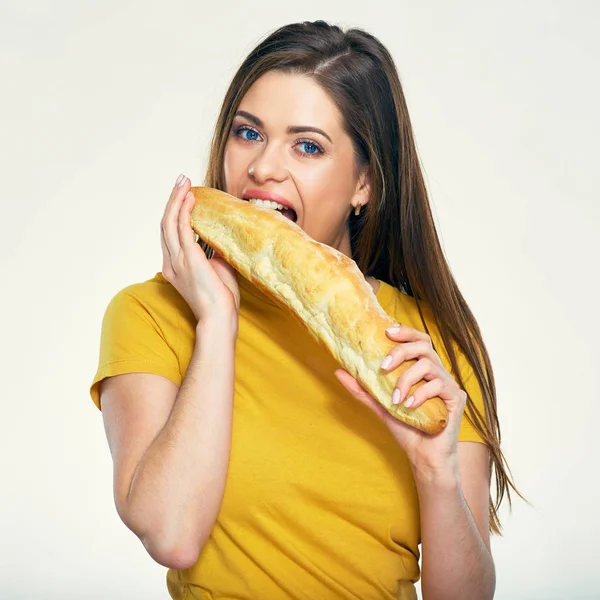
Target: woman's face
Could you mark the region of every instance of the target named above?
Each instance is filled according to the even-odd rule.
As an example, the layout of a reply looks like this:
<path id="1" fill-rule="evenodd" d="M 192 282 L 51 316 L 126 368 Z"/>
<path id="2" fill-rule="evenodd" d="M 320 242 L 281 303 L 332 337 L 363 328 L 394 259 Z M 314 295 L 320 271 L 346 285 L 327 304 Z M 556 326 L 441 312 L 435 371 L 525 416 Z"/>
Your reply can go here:
<path id="1" fill-rule="evenodd" d="M 350 256 L 349 230 L 347 223 L 350 213 L 359 202 L 362 206 L 368 202 L 368 186 L 354 174 L 354 152 L 350 137 L 344 132 L 341 113 L 320 86 L 308 76 L 286 74 L 271 70 L 256 81 L 243 98 L 235 117 L 226 145 L 224 159 L 225 191 L 239 198 L 255 198 L 266 192 L 276 195 L 275 199 L 292 206 L 297 216 L 297 224 L 315 240 L 330 245 Z"/>

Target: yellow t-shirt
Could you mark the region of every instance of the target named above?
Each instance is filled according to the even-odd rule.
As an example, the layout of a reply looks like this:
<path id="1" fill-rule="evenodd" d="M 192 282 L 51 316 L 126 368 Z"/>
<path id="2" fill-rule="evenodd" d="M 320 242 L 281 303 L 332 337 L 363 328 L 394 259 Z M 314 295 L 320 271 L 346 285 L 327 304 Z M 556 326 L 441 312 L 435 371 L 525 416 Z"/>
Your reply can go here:
<path id="1" fill-rule="evenodd" d="M 231 455 L 225 494 L 215 526 L 196 564 L 188 569 L 167 571 L 167 586 L 172 599 L 324 600 L 417 599 L 414 583 L 420 576 L 419 562 L 420 527 L 418 497 L 409 462 L 392 435 L 375 414 L 345 391 L 333 373 L 339 365 L 296 320 L 239 274 L 241 298 L 239 330 L 235 351 L 235 388 Z M 181 385 L 194 348 L 196 321 L 187 303 L 159 272 L 150 280 L 123 288 L 109 303 L 102 325 L 99 366 L 89 393 L 99 409 L 99 382 L 106 377 L 133 372 L 157 373 Z M 402 323 L 424 331 L 414 299 L 381 281 L 376 297 L 386 312 Z M 467 391 L 480 410 L 484 410 L 480 389 L 467 361 L 461 356 Z M 463 417 L 459 440 L 483 441 Z M 439 342 L 435 347 L 449 371 L 449 361 Z M 424 312 L 435 343 L 435 327 Z"/>

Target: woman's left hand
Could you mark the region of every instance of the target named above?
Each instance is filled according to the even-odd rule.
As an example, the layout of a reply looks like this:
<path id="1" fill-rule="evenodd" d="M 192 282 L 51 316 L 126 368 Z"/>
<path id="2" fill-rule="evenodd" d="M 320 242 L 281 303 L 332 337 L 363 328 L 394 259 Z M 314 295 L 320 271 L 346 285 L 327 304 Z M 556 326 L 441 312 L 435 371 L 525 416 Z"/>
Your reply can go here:
<path id="1" fill-rule="evenodd" d="M 386 333 L 391 340 L 399 342 L 389 353 L 392 358 L 391 362 L 384 370 L 388 372 L 393 370 L 406 360 L 417 359 L 417 362 L 401 375 L 396 384 L 400 397 L 400 403 L 408 399 L 406 397 L 412 386 L 422 380 L 428 382 L 415 390 L 411 410 L 421 405 L 428 399 L 439 395 L 448 410 L 448 423 L 442 432 L 432 435 L 424 433 L 404 423 L 393 416 L 363 388 L 361 384 L 344 369 L 335 370 L 335 375 L 345 388 L 357 399 L 374 411 L 388 427 L 395 438 L 406 453 L 414 469 L 428 473 L 440 471 L 456 465 L 457 457 L 458 432 L 466 403 L 467 395 L 458 385 L 451 374 L 447 371 L 432 345 L 430 336 L 423 332 L 407 326 L 399 326 L 397 333 L 386 329 Z"/>

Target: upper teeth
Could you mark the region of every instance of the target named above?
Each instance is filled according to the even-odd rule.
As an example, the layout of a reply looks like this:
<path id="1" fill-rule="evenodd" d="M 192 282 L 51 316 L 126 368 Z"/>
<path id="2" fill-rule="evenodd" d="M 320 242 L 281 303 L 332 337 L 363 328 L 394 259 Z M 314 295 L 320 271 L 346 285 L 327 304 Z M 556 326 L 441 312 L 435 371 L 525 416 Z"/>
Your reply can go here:
<path id="1" fill-rule="evenodd" d="M 282 210 L 287 207 L 283 205 L 274 201 L 251 198 L 247 200 L 256 205 L 277 210 Z"/>

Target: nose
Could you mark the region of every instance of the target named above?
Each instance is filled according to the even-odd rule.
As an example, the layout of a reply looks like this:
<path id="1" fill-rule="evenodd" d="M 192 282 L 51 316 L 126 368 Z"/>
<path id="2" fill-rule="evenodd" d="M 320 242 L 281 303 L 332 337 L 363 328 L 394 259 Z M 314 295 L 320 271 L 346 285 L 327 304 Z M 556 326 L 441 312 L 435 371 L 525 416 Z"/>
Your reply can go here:
<path id="1" fill-rule="evenodd" d="M 248 168 L 248 174 L 258 183 L 263 183 L 270 180 L 281 182 L 287 177 L 287 169 L 284 163 L 283 150 L 267 143 L 263 147 L 253 158 Z"/>

